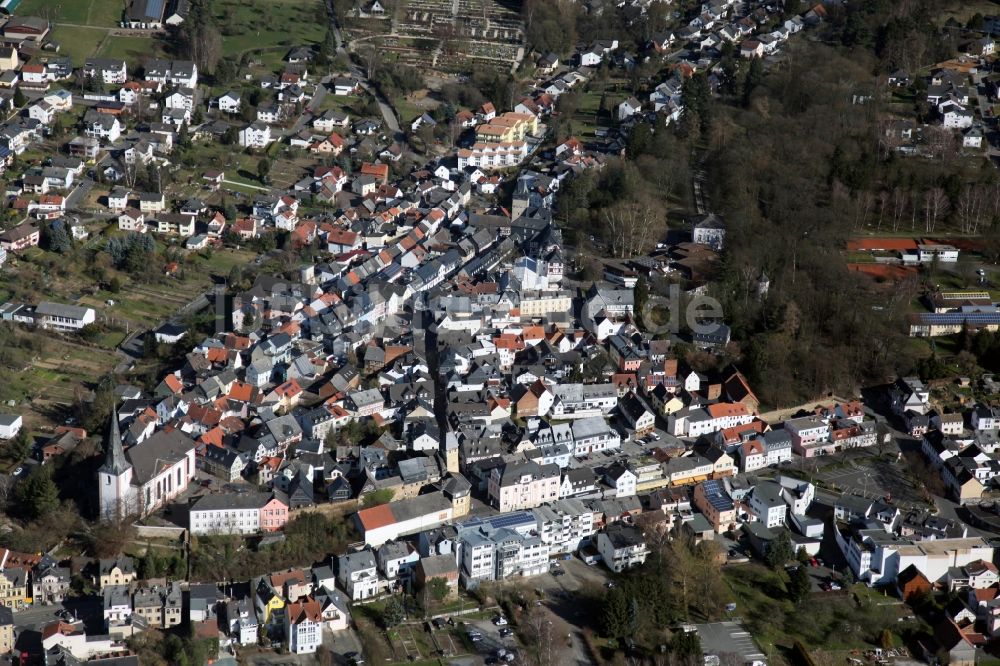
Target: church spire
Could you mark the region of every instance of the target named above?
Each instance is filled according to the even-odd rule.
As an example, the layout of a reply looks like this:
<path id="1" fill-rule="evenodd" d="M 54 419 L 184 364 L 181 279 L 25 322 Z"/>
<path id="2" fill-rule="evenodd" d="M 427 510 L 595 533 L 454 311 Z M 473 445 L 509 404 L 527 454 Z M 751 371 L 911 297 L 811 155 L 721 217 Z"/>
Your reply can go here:
<path id="1" fill-rule="evenodd" d="M 132 467 L 127 460 L 124 453 L 119 427 L 117 415 L 113 409 L 112 412 L 105 442 L 106 457 L 100 471 L 115 476 L 119 476 Z"/>

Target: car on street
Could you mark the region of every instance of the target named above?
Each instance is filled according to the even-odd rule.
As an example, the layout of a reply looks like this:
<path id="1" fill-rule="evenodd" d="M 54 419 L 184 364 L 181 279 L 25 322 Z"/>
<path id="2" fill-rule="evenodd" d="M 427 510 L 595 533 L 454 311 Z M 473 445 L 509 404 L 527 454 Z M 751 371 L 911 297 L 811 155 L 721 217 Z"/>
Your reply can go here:
<path id="1" fill-rule="evenodd" d="M 556 569 L 551 572 L 553 576 L 560 576 L 565 575 L 566 571 L 560 568 Z"/>
<path id="2" fill-rule="evenodd" d="M 509 623 L 503 615 L 498 615 L 493 619 L 493 623 L 497 626 L 505 626 Z"/>
<path id="3" fill-rule="evenodd" d="M 498 632 L 501 638 L 505 638 L 513 635 L 513 631 L 508 627 L 503 627 Z"/>

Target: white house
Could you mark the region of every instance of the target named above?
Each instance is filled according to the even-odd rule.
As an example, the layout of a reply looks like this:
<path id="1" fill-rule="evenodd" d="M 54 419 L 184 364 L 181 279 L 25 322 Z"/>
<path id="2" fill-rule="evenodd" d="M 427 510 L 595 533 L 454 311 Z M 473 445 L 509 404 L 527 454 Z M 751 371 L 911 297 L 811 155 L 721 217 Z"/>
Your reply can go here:
<path id="1" fill-rule="evenodd" d="M 322 606 L 318 600 L 308 598 L 286 605 L 285 614 L 287 622 L 287 639 L 289 652 L 296 654 L 311 654 L 316 652 L 318 647 L 322 644 Z"/>
<path id="2" fill-rule="evenodd" d="M 22 417 L 18 415 L 0 414 L 0 439 L 7 440 L 11 439 L 17 436 L 22 427 Z"/>
<path id="3" fill-rule="evenodd" d="M 634 97 L 630 97 L 618 105 L 617 110 L 617 117 L 619 121 L 623 121 L 639 112 L 641 109 L 641 103 Z"/>
<path id="4" fill-rule="evenodd" d="M 361 551 L 346 554 L 338 557 L 338 567 L 337 582 L 345 590 L 352 601 L 358 601 L 375 596 L 378 592 L 380 585 L 375 558 L 371 550 L 366 549 Z"/>
<path id="5" fill-rule="evenodd" d="M 749 507 L 755 517 L 768 528 L 777 527 L 784 524 L 788 507 L 781 494 L 781 486 L 775 483 L 767 481 L 762 481 L 753 488 L 749 497 Z"/>
<path id="6" fill-rule="evenodd" d="M 92 323 L 96 320 L 96 312 L 91 308 L 66 305 L 49 302 L 40 302 L 35 310 L 35 324 L 43 328 L 65 331 L 77 331 Z"/>
<path id="7" fill-rule="evenodd" d="M 258 120 L 239 131 L 239 144 L 244 147 L 259 148 L 266 148 L 273 140 L 270 126 Z"/>
<path id="8" fill-rule="evenodd" d="M 232 114 L 240 113 L 241 107 L 241 97 L 238 92 L 230 91 L 218 97 L 216 102 L 218 107 L 221 112 Z"/>
<path id="9" fill-rule="evenodd" d="M 605 565 L 614 572 L 619 573 L 626 570 L 644 563 L 649 551 L 640 530 L 634 527 L 620 523 L 614 523 L 597 535 L 597 549 L 600 554 Z"/>

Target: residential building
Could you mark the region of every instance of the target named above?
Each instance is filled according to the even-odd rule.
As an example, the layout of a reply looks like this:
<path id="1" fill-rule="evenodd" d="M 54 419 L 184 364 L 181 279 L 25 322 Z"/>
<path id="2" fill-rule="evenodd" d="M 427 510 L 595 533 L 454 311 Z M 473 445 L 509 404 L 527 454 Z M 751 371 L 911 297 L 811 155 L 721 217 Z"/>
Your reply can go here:
<path id="1" fill-rule="evenodd" d="M 488 492 L 491 503 L 502 512 L 533 508 L 558 499 L 560 482 L 560 470 L 556 464 L 543 465 L 530 461 L 512 461 L 493 470 L 489 480 Z"/>
<path id="2" fill-rule="evenodd" d="M 381 585 L 378 575 L 375 557 L 371 550 L 367 549 L 346 554 L 338 557 L 338 565 L 337 582 L 345 590 L 352 601 L 357 601 L 367 599 L 377 595 Z"/>
<path id="3" fill-rule="evenodd" d="M 597 548 L 605 565 L 616 574 L 644 563 L 649 552 L 643 534 L 638 528 L 617 522 L 612 524 L 597 534 Z"/>
<path id="4" fill-rule="evenodd" d="M 274 493 L 254 492 L 252 493 L 219 493 L 205 495 L 195 500 L 189 510 L 189 526 L 192 534 L 198 535 L 215 534 L 254 534 L 262 532 L 272 532 L 282 529 L 288 520 L 288 504 Z"/>

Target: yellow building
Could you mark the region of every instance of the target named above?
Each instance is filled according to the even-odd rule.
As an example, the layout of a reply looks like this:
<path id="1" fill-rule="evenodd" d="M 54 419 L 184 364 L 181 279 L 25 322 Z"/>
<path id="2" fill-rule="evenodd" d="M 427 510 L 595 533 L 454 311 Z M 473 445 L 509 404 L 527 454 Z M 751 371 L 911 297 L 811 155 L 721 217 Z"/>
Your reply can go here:
<path id="1" fill-rule="evenodd" d="M 529 114 L 508 112 L 494 118 L 486 124 L 480 126 L 476 129 L 477 141 L 481 142 L 506 143 L 523 140 L 526 136 L 536 134 L 538 129 L 537 118 Z"/>
<path id="2" fill-rule="evenodd" d="M 17 70 L 19 63 L 18 53 L 16 49 L 11 47 L 0 47 L 0 70 Z"/>
<path id="3" fill-rule="evenodd" d="M 12 610 L 21 608 L 25 605 L 26 599 L 27 577 L 27 571 L 23 569 L 14 567 L 3 570 L 0 574 L 0 604 Z"/>
<path id="4" fill-rule="evenodd" d="M 285 601 L 278 592 L 273 589 L 266 579 L 262 578 L 258 584 L 256 592 L 256 605 L 258 609 L 263 615 L 263 624 L 268 624 L 274 612 L 281 610 L 285 607 Z"/>
<path id="5" fill-rule="evenodd" d="M 14 634 L 13 630 L 14 624 L 12 611 L 5 607 L 0 607 L 0 653 L 5 654 L 14 648 Z"/>
<path id="6" fill-rule="evenodd" d="M 116 558 L 106 559 L 99 560 L 98 581 L 101 590 L 110 585 L 129 585 L 136 580 L 136 573 L 133 558 L 121 555 Z"/>

